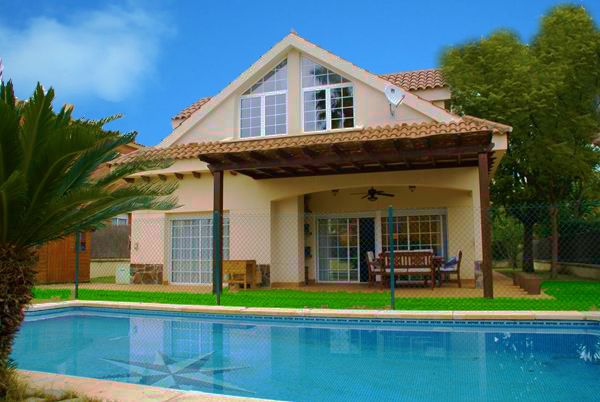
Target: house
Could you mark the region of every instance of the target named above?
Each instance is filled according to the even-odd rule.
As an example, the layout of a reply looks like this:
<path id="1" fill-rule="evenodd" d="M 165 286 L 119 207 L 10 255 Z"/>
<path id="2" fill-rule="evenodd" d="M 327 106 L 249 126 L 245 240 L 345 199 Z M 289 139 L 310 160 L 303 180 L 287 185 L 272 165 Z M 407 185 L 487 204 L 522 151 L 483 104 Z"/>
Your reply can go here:
<path id="1" fill-rule="evenodd" d="M 166 212 L 141 211 L 133 213 L 131 263 L 131 272 L 151 272 L 156 282 L 179 284 L 212 284 L 214 269 L 219 269 L 222 258 L 254 260 L 269 267 L 273 286 L 295 286 L 315 282 L 356 283 L 366 280 L 365 252 L 387 250 L 386 207 L 394 206 L 395 244 L 399 249 L 431 249 L 443 256 L 463 251 L 463 277 L 473 285 L 475 260 L 483 260 L 486 294 L 491 296 L 490 231 L 486 216 L 489 199 L 489 179 L 507 149 L 510 127 L 474 117 L 457 115 L 448 110 L 451 93 L 439 70 L 433 69 L 375 75 L 315 45 L 295 33 L 289 33 L 219 93 L 199 100 L 172 118 L 172 132 L 157 146 L 132 153 L 113 162 L 118 165 L 139 158 L 171 159 L 175 162 L 169 168 L 135 175 L 135 180 L 178 180 L 179 208 Z M 364 197 L 370 188 L 391 194 L 395 197 Z M 403 100 L 397 107 L 389 102 L 386 90 Z M 224 222 L 213 227 L 213 219 Z"/>

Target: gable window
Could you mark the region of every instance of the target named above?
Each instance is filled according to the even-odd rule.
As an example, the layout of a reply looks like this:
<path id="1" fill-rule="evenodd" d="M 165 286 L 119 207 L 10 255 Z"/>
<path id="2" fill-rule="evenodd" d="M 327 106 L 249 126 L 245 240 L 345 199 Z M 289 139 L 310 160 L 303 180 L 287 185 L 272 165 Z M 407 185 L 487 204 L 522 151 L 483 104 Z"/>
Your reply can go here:
<path id="1" fill-rule="evenodd" d="M 321 131 L 344 128 L 354 128 L 353 88 L 352 84 L 348 79 L 306 58 L 302 58 L 303 114 L 303 123 L 305 132 Z"/>
<path id="2" fill-rule="evenodd" d="M 240 100 L 240 137 L 243 138 L 283 134 L 287 134 L 287 60 L 284 60 L 256 83 L 247 91 L 243 94 Z"/>

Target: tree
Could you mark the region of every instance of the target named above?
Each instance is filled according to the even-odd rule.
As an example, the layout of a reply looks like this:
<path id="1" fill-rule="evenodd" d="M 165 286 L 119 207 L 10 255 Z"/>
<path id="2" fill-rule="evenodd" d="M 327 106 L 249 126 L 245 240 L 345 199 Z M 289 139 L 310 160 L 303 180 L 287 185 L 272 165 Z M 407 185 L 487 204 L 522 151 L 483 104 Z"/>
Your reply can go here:
<path id="1" fill-rule="evenodd" d="M 556 229 L 558 222 L 557 208 L 561 202 L 572 197 L 573 192 L 593 178 L 595 168 L 598 164 L 598 152 L 591 145 L 593 137 L 600 131 L 597 106 L 600 93 L 600 32 L 584 8 L 568 5 L 554 8 L 542 19 L 541 28 L 530 46 L 520 41 L 517 35 L 506 30 L 498 31 L 486 38 L 446 50 L 441 59 L 443 73 L 453 92 L 453 107 L 460 113 L 471 114 L 511 125 L 510 146 L 497 171 L 492 186 L 492 200 L 523 224 L 523 271 L 533 271 L 532 245 L 534 225 L 549 214 Z M 553 272 L 556 273 L 558 252 L 558 229 L 553 236 Z"/>
<path id="2" fill-rule="evenodd" d="M 104 221 L 116 215 L 142 209 L 169 209 L 175 206 L 175 200 L 171 195 L 177 186 L 171 184 L 141 183 L 128 184 L 122 179 L 135 172 L 167 166 L 168 162 L 134 162 L 98 175 L 98 168 L 116 157 L 118 147 L 135 140 L 135 134 L 123 134 L 104 130 L 102 126 L 115 118 L 96 121 L 72 119 L 71 108 L 64 107 L 56 114 L 51 107 L 55 92 L 50 88 L 46 93 L 39 83 L 30 99 L 18 102 L 14 95 L 12 83 L 7 84 L 0 83 L 0 400 L 6 391 L 3 387 L 14 336 L 24 317 L 24 308 L 31 300 L 36 258 L 35 247 L 76 232 L 90 230 L 101 226 Z"/>
<path id="3" fill-rule="evenodd" d="M 518 265 L 518 257 L 521 252 L 522 244 L 522 239 L 519 238 L 522 232 L 522 225 L 518 220 L 507 214 L 503 208 L 498 208 L 493 211 L 492 223 L 493 231 L 493 241 L 492 243 L 494 259 L 507 260 L 511 268 L 516 269 Z"/>
<path id="4" fill-rule="evenodd" d="M 534 100 L 537 112 L 533 115 L 532 124 L 539 134 L 537 147 L 528 151 L 533 155 L 532 171 L 536 178 L 533 185 L 538 196 L 548 203 L 552 230 L 552 277 L 556 277 L 558 272 L 559 231 L 558 227 L 559 205 L 570 199 L 577 186 L 593 180 L 595 168 L 600 160 L 592 143 L 600 129 L 597 101 L 600 94 L 600 32 L 587 12 L 582 7 L 565 6 L 556 8 L 542 20 L 540 31 L 534 40 L 531 49 L 538 78 Z"/>

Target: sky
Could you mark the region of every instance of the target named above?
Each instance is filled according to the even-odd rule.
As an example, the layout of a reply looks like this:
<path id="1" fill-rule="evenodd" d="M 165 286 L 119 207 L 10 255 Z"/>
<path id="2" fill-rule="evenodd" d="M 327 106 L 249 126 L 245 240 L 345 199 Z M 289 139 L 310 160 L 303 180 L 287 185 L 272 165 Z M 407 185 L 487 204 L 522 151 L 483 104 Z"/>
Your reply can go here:
<path id="1" fill-rule="evenodd" d="M 171 131 L 170 118 L 197 99 L 216 94 L 293 29 L 300 35 L 322 47 L 368 70 L 378 74 L 438 66 L 438 59 L 444 48 L 479 38 L 503 27 L 517 32 L 525 42 L 531 40 L 544 13 L 561 2 L 548 0 L 474 0 L 318 1 L 247 1 L 141 0 L 119 1 L 63 0 L 0 0 L 0 53 L 4 66 L 4 80 L 13 79 L 18 98 L 30 96 L 37 82 L 56 90 L 55 108 L 67 103 L 75 104 L 75 116 L 93 119 L 119 114 L 124 116 L 107 127 L 125 132 L 138 131 L 137 141 L 145 145 L 155 145 Z M 600 0 L 577 0 L 572 3 L 583 5 L 600 23 Z"/>

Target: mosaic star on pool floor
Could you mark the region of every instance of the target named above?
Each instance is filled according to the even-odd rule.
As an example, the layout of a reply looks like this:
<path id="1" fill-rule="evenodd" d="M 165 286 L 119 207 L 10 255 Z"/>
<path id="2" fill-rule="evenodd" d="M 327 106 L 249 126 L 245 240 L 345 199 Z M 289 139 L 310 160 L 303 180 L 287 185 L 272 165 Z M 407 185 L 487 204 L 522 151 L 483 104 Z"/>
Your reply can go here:
<path id="1" fill-rule="evenodd" d="M 157 351 L 153 364 L 141 361 L 126 361 L 118 359 L 101 359 L 122 368 L 128 370 L 129 374 L 119 374 L 103 377 L 106 379 L 122 379 L 128 382 L 136 382 L 140 384 L 180 389 L 184 386 L 189 386 L 202 387 L 211 390 L 215 387 L 220 387 L 224 390 L 233 390 L 241 392 L 251 393 L 253 392 L 239 387 L 232 384 L 215 379 L 213 375 L 228 372 L 243 369 L 248 367 L 236 367 L 206 368 L 205 366 L 213 353 L 213 351 L 195 359 L 188 359 L 177 361 Z"/>

